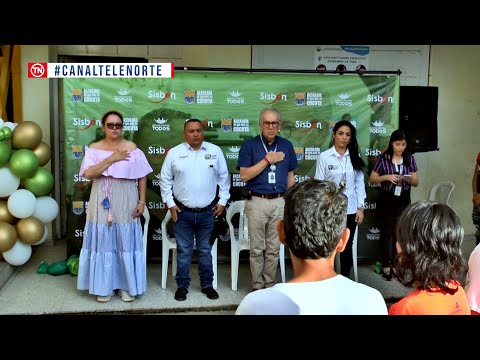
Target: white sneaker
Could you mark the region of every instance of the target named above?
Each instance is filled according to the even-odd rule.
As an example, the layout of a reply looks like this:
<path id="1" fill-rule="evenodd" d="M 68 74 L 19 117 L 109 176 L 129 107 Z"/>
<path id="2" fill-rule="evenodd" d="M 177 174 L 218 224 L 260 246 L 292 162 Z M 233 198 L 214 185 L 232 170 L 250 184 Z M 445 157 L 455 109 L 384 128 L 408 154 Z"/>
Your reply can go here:
<path id="1" fill-rule="evenodd" d="M 135 296 L 131 296 L 128 292 L 120 289 L 119 291 L 119 295 L 121 296 L 122 301 L 126 302 L 130 302 L 135 300 Z"/>
<path id="2" fill-rule="evenodd" d="M 107 296 L 97 296 L 97 301 L 100 302 L 106 302 L 110 301 L 111 297 L 112 297 L 113 293 Z"/>

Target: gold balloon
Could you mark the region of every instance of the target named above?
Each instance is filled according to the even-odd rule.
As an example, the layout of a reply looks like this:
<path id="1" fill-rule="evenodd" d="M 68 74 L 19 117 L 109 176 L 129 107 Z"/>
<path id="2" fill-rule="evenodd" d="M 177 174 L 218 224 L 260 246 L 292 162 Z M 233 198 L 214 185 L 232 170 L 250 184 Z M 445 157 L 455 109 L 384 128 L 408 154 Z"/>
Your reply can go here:
<path id="1" fill-rule="evenodd" d="M 19 220 L 16 226 L 17 235 L 19 240 L 27 244 L 33 245 L 41 240 L 44 234 L 45 228 L 42 222 L 36 217 L 30 216 L 30 217 Z"/>
<path id="2" fill-rule="evenodd" d="M 14 224 L 18 219 L 12 215 L 8 209 L 8 202 L 3 200 L 0 200 L 0 222 L 6 222 L 4 223 Z"/>
<path id="3" fill-rule="evenodd" d="M 7 251 L 11 249 L 15 245 L 17 238 L 17 233 L 13 225 L 4 222 L 0 222 L 0 253 L 6 252 Z"/>
<path id="4" fill-rule="evenodd" d="M 25 121 L 18 124 L 13 131 L 12 136 L 11 143 L 13 149 L 27 149 L 32 150 L 36 148 L 40 144 L 42 137 L 42 131 L 39 125 L 34 122 L 29 121 Z"/>
<path id="5" fill-rule="evenodd" d="M 49 145 L 42 141 L 40 143 L 33 151 L 38 158 L 39 160 L 39 165 L 42 166 L 46 165 L 49 161 L 51 157 L 51 150 L 49 146 Z"/>

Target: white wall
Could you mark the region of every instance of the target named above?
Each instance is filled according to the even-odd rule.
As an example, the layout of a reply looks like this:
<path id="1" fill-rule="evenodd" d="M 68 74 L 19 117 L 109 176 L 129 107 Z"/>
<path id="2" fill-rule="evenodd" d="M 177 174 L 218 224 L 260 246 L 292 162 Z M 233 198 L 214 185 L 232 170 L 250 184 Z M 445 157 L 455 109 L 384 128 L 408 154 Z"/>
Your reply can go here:
<path id="1" fill-rule="evenodd" d="M 22 72 L 21 70 L 22 88 L 22 103 L 23 121 L 32 121 L 38 123 L 43 132 L 42 140 L 50 145 L 50 117 L 49 104 L 50 100 L 49 95 L 49 80 L 44 78 L 34 79 L 28 78 L 28 62 L 48 62 L 48 46 L 44 45 L 22 45 L 20 49 Z M 50 161 L 45 167 L 50 169 Z"/>
<path id="2" fill-rule="evenodd" d="M 471 185 L 476 156 L 480 150 L 479 136 L 480 126 L 480 46 L 446 45 L 432 45 L 431 50 L 430 73 L 429 86 L 439 86 L 438 117 L 438 146 L 441 151 L 416 154 L 418 160 L 422 185 L 413 195 L 413 199 L 427 198 L 429 190 L 434 183 L 444 180 L 452 180 L 456 186 L 449 203 L 457 212 L 462 221 L 466 234 L 474 234 L 474 227 L 471 220 L 472 204 L 472 189 Z"/>
<path id="3" fill-rule="evenodd" d="M 400 80 L 400 85 L 417 86 L 426 86 L 428 83 L 428 76 L 429 54 L 430 46 L 426 45 L 369 45 L 369 61 L 368 70 L 381 71 L 401 71 Z M 252 49 L 252 64 L 253 68 L 262 69 L 281 69 L 314 70 L 316 62 L 315 59 L 320 53 L 321 45 L 254 45 Z"/>

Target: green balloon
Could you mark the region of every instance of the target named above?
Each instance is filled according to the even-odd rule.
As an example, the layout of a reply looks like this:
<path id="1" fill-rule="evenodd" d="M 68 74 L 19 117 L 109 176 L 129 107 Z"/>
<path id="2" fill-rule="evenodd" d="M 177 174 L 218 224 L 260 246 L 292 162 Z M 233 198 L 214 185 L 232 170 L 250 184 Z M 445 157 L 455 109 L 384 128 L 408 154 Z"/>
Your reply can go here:
<path id="1" fill-rule="evenodd" d="M 32 150 L 26 149 L 21 149 L 16 151 L 11 155 L 9 165 L 10 169 L 14 175 L 20 178 L 28 178 L 34 175 L 39 167 L 39 159 Z"/>
<path id="2" fill-rule="evenodd" d="M 54 180 L 53 176 L 50 171 L 44 168 L 39 167 L 33 176 L 23 180 L 24 187 L 35 195 L 36 197 L 50 194 L 54 184 Z"/>
<path id="3" fill-rule="evenodd" d="M 12 135 L 12 130 L 8 127 L 4 126 L 6 127 L 1 128 L 0 130 L 3 134 L 4 135 L 4 139 L 7 140 L 11 139 Z"/>
<path id="4" fill-rule="evenodd" d="M 11 154 L 11 150 L 9 146 L 5 143 L 0 141 L 0 167 L 4 166 L 8 161 L 10 158 Z"/>

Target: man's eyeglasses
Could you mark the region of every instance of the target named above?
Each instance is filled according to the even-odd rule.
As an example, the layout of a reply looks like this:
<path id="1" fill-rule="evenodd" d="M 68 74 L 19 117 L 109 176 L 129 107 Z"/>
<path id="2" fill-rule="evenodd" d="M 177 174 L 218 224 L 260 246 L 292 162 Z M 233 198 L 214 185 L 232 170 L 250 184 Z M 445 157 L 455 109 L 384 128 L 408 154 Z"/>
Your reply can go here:
<path id="1" fill-rule="evenodd" d="M 108 129 L 122 129 L 123 127 L 123 123 L 107 123 L 105 124 Z"/>
<path id="2" fill-rule="evenodd" d="M 281 122 L 275 122 L 277 121 L 272 122 L 264 121 L 263 124 L 265 127 L 270 127 L 270 126 L 274 128 L 275 128 L 279 127 L 280 123 Z"/>

